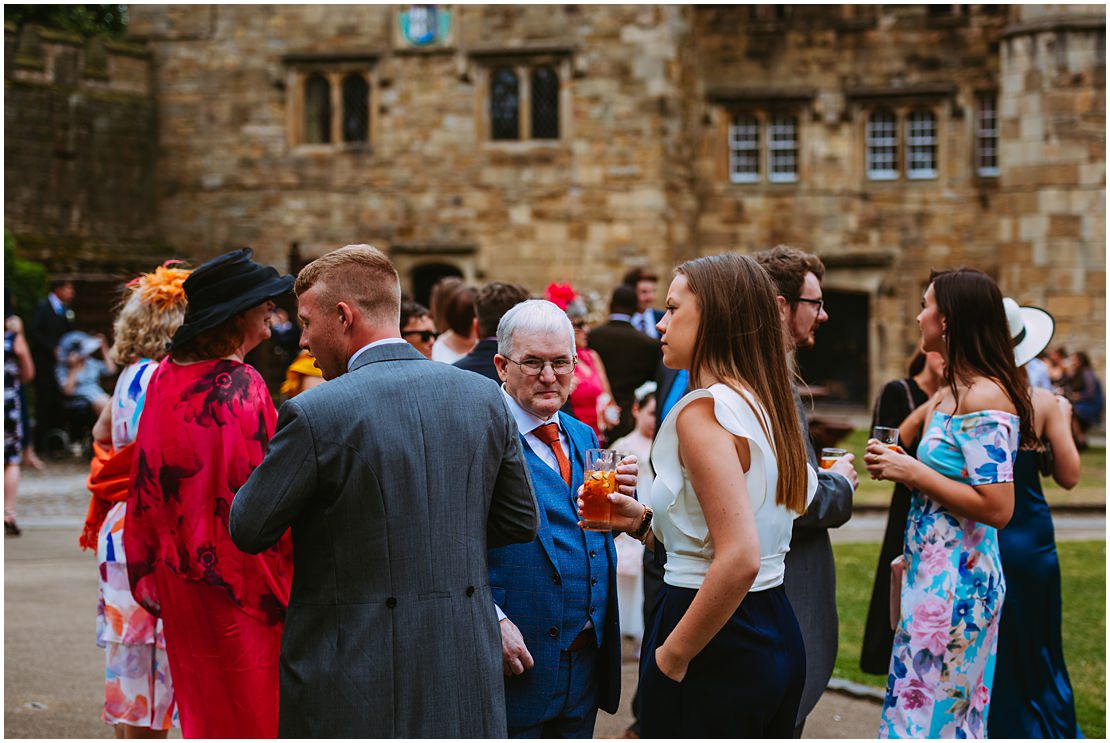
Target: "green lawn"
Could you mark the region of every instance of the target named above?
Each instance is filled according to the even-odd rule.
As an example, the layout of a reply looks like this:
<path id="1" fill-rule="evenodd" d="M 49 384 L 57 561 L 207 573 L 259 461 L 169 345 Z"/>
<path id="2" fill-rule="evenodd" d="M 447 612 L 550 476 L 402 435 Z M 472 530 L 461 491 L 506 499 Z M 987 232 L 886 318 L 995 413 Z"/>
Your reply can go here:
<path id="1" fill-rule="evenodd" d="M 1078 722 L 1087 738 L 1105 738 L 1106 704 L 1106 628 L 1105 541 L 1092 542 L 1062 542 L 1058 544 L 1061 565 L 1063 600 L 1063 630 L 1065 657 L 1075 693 Z M 837 592 L 840 623 L 839 650 L 834 676 L 875 687 L 885 686 L 885 677 L 863 673 L 859 668 L 859 653 L 880 544 L 834 544 L 837 568 Z"/>
<path id="2" fill-rule="evenodd" d="M 1106 504 L 1106 451 L 1104 447 L 1092 447 L 1081 453 L 1081 475 L 1079 484 L 1070 491 L 1060 488 L 1050 479 L 1042 480 L 1046 498 L 1050 505 L 1059 503 Z M 888 506 L 893 487 L 892 483 L 871 480 L 863 464 L 862 457 L 865 452 L 868 430 L 856 429 L 838 445 L 855 454 L 857 471 L 860 477 L 860 486 L 853 498 L 856 504 Z"/>

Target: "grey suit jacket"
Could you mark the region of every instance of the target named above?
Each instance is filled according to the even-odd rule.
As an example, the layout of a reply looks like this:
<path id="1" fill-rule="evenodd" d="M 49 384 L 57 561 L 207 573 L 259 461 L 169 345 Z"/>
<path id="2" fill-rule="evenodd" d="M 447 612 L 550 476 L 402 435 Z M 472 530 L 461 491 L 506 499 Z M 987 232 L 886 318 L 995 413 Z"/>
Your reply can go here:
<path id="1" fill-rule="evenodd" d="M 538 509 L 514 424 L 496 384 L 478 375 L 428 360 L 407 344 L 387 344 L 361 353 L 349 373 L 305 392 L 283 405 L 268 454 L 233 500 L 229 529 L 236 546 L 249 553 L 260 552 L 292 526 L 294 576 L 280 659 L 281 700 L 279 734 L 284 737 L 413 738 L 507 736 L 500 637 L 488 580 L 487 548 L 534 539 L 538 526 Z"/>
<path id="2" fill-rule="evenodd" d="M 798 723 L 804 721 L 822 695 L 832 674 L 838 649 L 838 619 L 836 603 L 835 566 L 828 530 L 844 524 L 851 516 L 853 489 L 847 478 L 820 469 L 808 432 L 808 420 L 797 388 L 792 391 L 810 465 L 818 472 L 818 489 L 807 511 L 794 521 L 790 550 L 786 555 L 784 585 L 800 626 L 806 650 L 806 681 L 798 714 Z"/>

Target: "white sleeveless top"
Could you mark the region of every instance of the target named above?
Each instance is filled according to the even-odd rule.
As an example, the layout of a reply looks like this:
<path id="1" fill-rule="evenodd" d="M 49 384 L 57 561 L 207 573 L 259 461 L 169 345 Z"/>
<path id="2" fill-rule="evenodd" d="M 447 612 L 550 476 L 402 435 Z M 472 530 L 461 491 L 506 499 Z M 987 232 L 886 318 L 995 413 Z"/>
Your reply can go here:
<path id="1" fill-rule="evenodd" d="M 793 522 L 798 514 L 775 502 L 778 469 L 773 447 L 759 422 L 761 418 L 770 431 L 770 424 L 763 406 L 745 391 L 742 396 L 727 385 L 717 384 L 707 389 L 698 389 L 687 394 L 674 406 L 661 426 L 652 449 L 651 460 L 656 476 L 651 496 L 654 513 L 652 529 L 666 546 L 665 582 L 676 587 L 699 589 L 713 559 L 714 549 L 700 504 L 680 462 L 676 425 L 679 412 L 693 400 L 710 396 L 714 401 L 714 415 L 724 430 L 748 440 L 752 463 L 744 476 L 759 538 L 760 569 L 750 591 L 760 591 L 776 587 L 783 582 L 785 556 L 789 549 Z M 817 485 L 817 473 L 807 464 L 808 479 L 806 505 L 813 499 Z"/>

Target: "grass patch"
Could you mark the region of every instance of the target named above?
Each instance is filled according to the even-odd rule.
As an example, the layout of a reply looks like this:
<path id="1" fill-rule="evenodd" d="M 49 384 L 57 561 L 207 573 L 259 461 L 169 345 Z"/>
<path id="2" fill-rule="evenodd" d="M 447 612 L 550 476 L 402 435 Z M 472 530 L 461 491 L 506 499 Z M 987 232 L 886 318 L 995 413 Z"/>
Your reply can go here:
<path id="1" fill-rule="evenodd" d="M 1106 704 L 1106 596 L 1105 573 L 1106 562 L 1105 541 L 1091 542 L 1058 542 L 1062 576 L 1064 653 L 1075 695 L 1078 723 L 1087 738 L 1105 738 Z M 840 623 L 839 650 L 834 672 L 835 676 L 878 688 L 885 687 L 885 677 L 863 673 L 858 666 L 866 616 L 880 544 L 834 544 L 837 569 L 837 599 Z"/>
<path id="2" fill-rule="evenodd" d="M 1081 474 L 1079 484 L 1070 491 L 1062 489 L 1050 479 L 1041 480 L 1048 504 L 1106 504 L 1106 447 L 1091 447 L 1081 453 Z M 856 455 L 856 468 L 860 478 L 860 486 L 854 496 L 854 503 L 866 505 L 888 506 L 894 483 L 871 480 L 862 461 L 869 432 L 863 429 L 856 429 L 838 445 Z"/>

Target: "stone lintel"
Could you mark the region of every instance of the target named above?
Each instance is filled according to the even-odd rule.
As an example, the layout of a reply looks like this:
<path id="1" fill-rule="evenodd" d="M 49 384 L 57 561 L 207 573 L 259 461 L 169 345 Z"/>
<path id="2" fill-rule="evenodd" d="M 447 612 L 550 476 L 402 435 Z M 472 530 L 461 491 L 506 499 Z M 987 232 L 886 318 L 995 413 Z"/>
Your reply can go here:
<path id="1" fill-rule="evenodd" d="M 123 56 L 128 56 L 143 59 L 148 59 L 152 56 L 150 50 L 141 44 L 112 40 L 104 40 L 104 48 L 110 53 Z"/>
<path id="2" fill-rule="evenodd" d="M 349 62 L 374 62 L 383 56 L 384 51 L 376 49 L 366 49 L 362 50 L 329 51 L 311 52 L 295 52 L 282 55 L 282 61 L 287 64 L 299 65 L 314 64 L 331 64 Z"/>
<path id="3" fill-rule="evenodd" d="M 1081 16 L 1069 18 L 1052 18 L 1011 25 L 1004 28 L 1001 33 L 1001 39 L 1007 40 L 1016 36 L 1036 34 L 1050 32 L 1089 31 L 1099 31 L 1105 29 L 1105 16 Z"/>
<path id="4" fill-rule="evenodd" d="M 729 104 L 759 102 L 776 103 L 805 103 L 814 99 L 818 92 L 816 88 L 809 87 L 801 88 L 748 88 L 726 87 L 710 87 L 706 93 L 707 100 L 713 103 Z"/>
<path id="5" fill-rule="evenodd" d="M 850 87 L 845 89 L 845 95 L 850 99 L 856 100 L 901 98 L 936 97 L 953 96 L 957 91 L 956 84 L 948 82 L 930 82 L 892 86 L 866 86 Z"/>
<path id="6" fill-rule="evenodd" d="M 395 255 L 475 255 L 478 251 L 478 246 L 471 244 L 440 244 L 408 243 L 390 245 L 389 252 Z"/>
<path id="7" fill-rule="evenodd" d="M 893 265 L 895 256 L 888 252 L 866 252 L 856 251 L 847 253 L 831 254 L 824 253 L 819 257 L 827 269 L 883 268 Z"/>
<path id="8" fill-rule="evenodd" d="M 549 43 L 518 46 L 505 46 L 476 48 L 467 50 L 468 56 L 478 59 L 497 59 L 530 57 L 546 55 L 553 56 L 571 56 L 578 50 L 574 44 L 564 43 Z"/>

